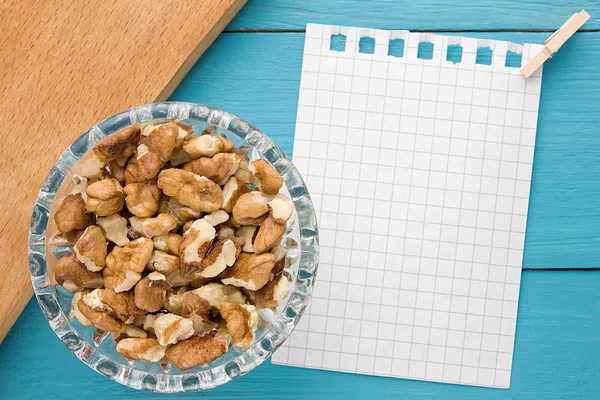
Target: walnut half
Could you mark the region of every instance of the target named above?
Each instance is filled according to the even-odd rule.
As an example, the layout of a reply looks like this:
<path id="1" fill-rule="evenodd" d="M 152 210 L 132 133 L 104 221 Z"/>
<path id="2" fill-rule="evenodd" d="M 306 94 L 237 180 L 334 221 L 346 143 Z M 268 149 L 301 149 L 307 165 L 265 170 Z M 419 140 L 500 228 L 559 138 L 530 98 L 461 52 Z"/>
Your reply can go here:
<path id="1" fill-rule="evenodd" d="M 82 289 L 83 288 L 98 288 L 103 286 L 102 275 L 98 272 L 89 271 L 86 267 L 73 256 L 65 256 L 58 260 L 55 266 L 54 273 L 56 282 L 67 290 L 73 293 Z"/>
<path id="2" fill-rule="evenodd" d="M 128 183 L 123 190 L 126 196 L 125 200 L 128 210 L 137 217 L 152 217 L 158 210 L 161 192 L 156 183 L 146 182 Z"/>
<path id="3" fill-rule="evenodd" d="M 158 181 L 158 187 L 161 188 L 166 195 L 175 197 L 181 204 L 186 205 L 197 211 L 204 212 L 210 212 L 218 210 L 222 206 L 223 192 L 219 185 L 209 179 L 187 171 L 173 168 L 164 170 L 159 174 Z"/>
<path id="4" fill-rule="evenodd" d="M 122 209 L 124 202 L 124 194 L 123 189 L 119 182 L 116 179 L 108 178 L 96 182 L 88 186 L 86 190 L 87 197 L 86 204 L 86 208 L 88 212 L 92 212 L 99 216 L 108 216 L 117 213 Z"/>
<path id="5" fill-rule="evenodd" d="M 59 207 L 54 216 L 57 229 L 63 233 L 67 233 L 85 228 L 93 223 L 93 214 L 87 213 L 84 200 L 81 193 L 76 193 L 67 195 Z"/>
<path id="6" fill-rule="evenodd" d="M 160 345 L 158 341 L 152 338 L 127 338 L 119 341 L 116 347 L 118 353 L 130 359 L 139 360 L 149 363 L 160 361 L 164 357 L 167 347 Z"/>
<path id="7" fill-rule="evenodd" d="M 222 282 L 227 285 L 231 285 L 244 288 L 255 291 L 260 289 L 269 282 L 270 275 L 275 263 L 273 254 L 269 253 L 265 253 L 258 255 L 246 253 L 241 253 L 232 268 L 226 270 L 222 278 Z"/>
<path id="8" fill-rule="evenodd" d="M 158 341 L 162 345 L 166 345 L 173 344 L 190 337 L 194 334 L 193 323 L 191 319 L 172 314 L 162 314 L 154 321 L 154 328 Z"/>
<path id="9" fill-rule="evenodd" d="M 227 329 L 230 335 L 232 336 L 234 344 L 241 346 L 244 351 L 250 346 L 254 339 L 254 332 L 257 328 L 258 322 L 258 314 L 254 306 L 245 304 L 237 305 L 227 302 L 226 302 L 221 305 L 220 310 L 221 315 L 226 321 Z"/>
<path id="10" fill-rule="evenodd" d="M 283 299 L 287 298 L 290 292 L 289 283 L 287 277 L 283 274 L 276 277 L 262 288 L 254 293 L 255 295 L 255 304 L 258 309 L 267 308 L 273 308 L 278 307 L 280 303 Z"/>
<path id="11" fill-rule="evenodd" d="M 194 336 L 169 347 L 166 352 L 167 359 L 175 365 L 179 369 L 183 371 L 196 367 L 196 366 L 206 364 L 217 359 L 227 352 L 229 346 L 230 336 L 214 330 L 202 336 Z"/>
<path id="12" fill-rule="evenodd" d="M 85 265 L 88 270 L 93 271 L 99 271 L 103 269 L 105 265 L 105 259 L 107 255 L 107 246 L 106 239 L 101 230 L 98 226 L 92 225 L 85 229 L 81 237 L 77 241 L 74 246 L 73 249 L 78 260 Z"/>
<path id="13" fill-rule="evenodd" d="M 153 272 L 140 280 L 135 286 L 134 293 L 135 306 L 148 312 L 157 312 L 162 308 L 166 295 L 166 291 L 171 287 L 163 274 L 157 272 Z"/>
<path id="14" fill-rule="evenodd" d="M 130 242 L 130 243 L 123 247 L 116 246 L 106 258 L 106 266 L 102 272 L 104 279 L 105 288 L 113 288 L 117 292 L 129 291 L 141 278 L 141 274 L 149 260 L 152 254 L 153 244 L 151 240 L 146 238 L 140 238 Z"/>

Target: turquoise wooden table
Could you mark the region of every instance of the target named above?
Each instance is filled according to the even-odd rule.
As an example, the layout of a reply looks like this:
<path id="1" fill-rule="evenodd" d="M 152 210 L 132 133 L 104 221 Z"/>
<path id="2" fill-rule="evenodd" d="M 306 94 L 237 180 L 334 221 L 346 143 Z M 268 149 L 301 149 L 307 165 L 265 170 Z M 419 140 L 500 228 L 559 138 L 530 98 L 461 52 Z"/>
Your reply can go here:
<path id="1" fill-rule="evenodd" d="M 225 109 L 254 123 L 270 135 L 291 156 L 305 26 L 307 22 L 444 32 L 520 42 L 541 43 L 574 12 L 584 8 L 592 15 L 583 32 L 575 35 L 545 67 L 536 147 L 511 388 L 507 390 L 469 387 L 275 366 L 268 361 L 251 373 L 225 386 L 205 393 L 173 395 L 179 398 L 280 399 L 322 398 L 329 399 L 395 398 L 400 399 L 571 399 L 600 398 L 600 67 L 600 3 L 595 1 L 483 0 L 476 2 L 467 0 L 375 1 L 344 0 L 327 3 L 321 0 L 251 0 L 192 70 L 171 99 L 204 103 Z M 123 387 L 95 373 L 69 352 L 53 333 L 33 299 L 0 347 L 0 399 L 40 398 L 125 399 L 152 398 L 161 396 Z"/>

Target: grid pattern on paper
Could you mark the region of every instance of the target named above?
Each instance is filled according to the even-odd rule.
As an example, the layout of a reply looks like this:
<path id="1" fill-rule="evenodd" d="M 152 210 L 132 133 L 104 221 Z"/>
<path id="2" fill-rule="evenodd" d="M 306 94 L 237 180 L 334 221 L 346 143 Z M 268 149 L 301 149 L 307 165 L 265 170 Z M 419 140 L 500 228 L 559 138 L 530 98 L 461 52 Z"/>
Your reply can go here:
<path id="1" fill-rule="evenodd" d="M 512 43 L 397 31 L 385 31 L 309 24 L 307 28 L 294 147 L 294 162 L 305 178 L 317 211 L 321 248 L 320 267 L 310 307 L 289 339 L 273 356 L 273 363 L 339 371 L 502 388 L 509 388 L 541 81 L 541 70 L 525 81 L 518 69 L 505 67 L 506 50 L 522 52 L 524 63 L 540 48 L 534 45 L 519 46 Z M 404 39 L 404 58 L 387 55 L 388 40 L 399 38 Z M 477 47 L 491 47 L 493 54 L 491 66 L 476 64 Z M 455 44 L 462 45 L 462 61 L 456 64 L 446 61 L 446 47 Z M 419 42 L 423 41 L 434 43 L 433 59 L 424 60 L 417 58 Z M 358 41 L 366 36 L 376 39 L 374 54 L 359 53 Z M 330 50 L 331 35 L 346 35 L 345 51 Z"/>

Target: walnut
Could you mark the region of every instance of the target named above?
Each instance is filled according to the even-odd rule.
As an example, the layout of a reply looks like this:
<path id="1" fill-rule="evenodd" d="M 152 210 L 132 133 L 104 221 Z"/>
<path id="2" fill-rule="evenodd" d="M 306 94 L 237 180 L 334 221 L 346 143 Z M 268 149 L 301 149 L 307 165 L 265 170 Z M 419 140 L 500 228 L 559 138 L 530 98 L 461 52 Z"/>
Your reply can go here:
<path id="1" fill-rule="evenodd" d="M 54 275 L 56 282 L 68 291 L 72 293 L 76 292 L 84 288 L 97 288 L 102 287 L 103 283 L 101 273 L 90 271 L 80 262 L 73 256 L 65 256 L 58 260 L 54 268 Z"/>
<path id="2" fill-rule="evenodd" d="M 124 247 L 120 247 L 116 246 L 106 258 L 106 266 L 102 272 L 104 279 L 105 288 L 113 288 L 117 292 L 122 292 L 131 289 L 141 278 L 141 274 L 152 255 L 153 245 L 151 240 L 146 238 L 141 238 L 132 241 Z"/>
<path id="3" fill-rule="evenodd" d="M 235 177 L 231 177 L 225 184 L 223 188 L 223 198 L 222 209 L 231 214 L 236 203 L 240 196 L 251 191 L 247 184 L 239 180 Z"/>
<path id="4" fill-rule="evenodd" d="M 138 281 L 134 289 L 134 294 L 135 306 L 148 312 L 158 312 L 162 307 L 166 296 L 166 292 L 170 287 L 164 275 L 157 272 L 152 272 L 147 276 Z"/>
<path id="5" fill-rule="evenodd" d="M 178 132 L 177 137 L 175 143 L 175 147 L 179 147 L 183 145 L 184 141 L 194 134 L 194 127 L 190 125 L 185 124 L 179 121 L 172 121 L 177 124 Z M 156 129 L 164 123 L 150 123 L 145 125 L 142 129 L 141 135 L 147 137 Z"/>
<path id="6" fill-rule="evenodd" d="M 155 334 L 154 329 L 154 323 L 156 319 L 157 319 L 159 315 L 155 314 L 148 314 L 144 315 L 135 316 L 133 324 L 138 327 L 142 328 L 145 331 L 154 335 Z"/>
<path id="7" fill-rule="evenodd" d="M 192 159 L 196 159 L 202 157 L 213 157 L 216 153 L 226 152 L 227 149 L 231 150 L 234 147 L 229 145 L 230 142 L 222 137 L 212 134 L 203 134 L 189 140 L 184 143 L 183 148 Z"/>
<path id="8" fill-rule="evenodd" d="M 201 264 L 202 260 L 208 251 L 213 240 L 216 234 L 214 227 L 204 220 L 200 219 L 193 222 L 190 228 L 183 234 L 183 238 L 180 245 L 180 252 L 182 276 L 186 279 L 191 279 L 197 272 L 202 271 L 203 267 Z"/>
<path id="9" fill-rule="evenodd" d="M 235 236 L 235 232 L 230 226 L 222 225 L 224 226 L 220 226 L 218 231 L 217 232 L 217 238 L 221 240 L 227 239 L 231 239 L 239 245 L 243 245 L 243 243 L 240 239 Z"/>
<path id="10" fill-rule="evenodd" d="M 57 210 L 54 216 L 55 223 L 58 230 L 63 233 L 67 233 L 72 231 L 84 229 L 89 225 L 93 224 L 94 218 L 92 214 L 88 214 L 86 209 L 84 200 L 81 193 L 67 195 Z"/>
<path id="11" fill-rule="evenodd" d="M 78 303 L 82 296 L 90 292 L 89 288 L 75 293 L 72 299 L 71 304 L 71 315 L 75 317 L 83 326 L 92 326 L 92 324 L 81 312 L 78 307 Z"/>
<path id="12" fill-rule="evenodd" d="M 169 233 L 161 235 L 155 236 L 152 239 L 154 244 L 154 248 L 161 251 L 169 253 L 173 255 L 179 255 L 179 249 L 182 238 L 182 236 L 178 234 L 174 233 Z"/>
<path id="13" fill-rule="evenodd" d="M 114 178 L 115 179 L 121 183 L 124 182 L 124 178 L 125 168 L 123 165 L 120 165 L 119 160 L 113 160 L 109 162 L 107 166 L 110 177 Z"/>
<path id="14" fill-rule="evenodd" d="M 257 328 L 264 331 L 267 330 L 275 324 L 277 319 L 277 309 L 268 308 L 266 309 L 262 309 L 258 310 L 259 315 L 259 319 Z"/>
<path id="15" fill-rule="evenodd" d="M 95 311 L 106 313 L 123 322 L 129 323 L 139 313 L 135 306 L 133 294 L 129 292 L 117 293 L 112 289 L 96 289 L 82 297 L 82 300 L 86 305 Z"/>
<path id="16" fill-rule="evenodd" d="M 95 179 L 100 178 L 103 174 L 105 166 L 105 161 L 104 161 L 94 153 L 88 153 L 72 168 L 71 172 L 80 176 L 91 179 Z"/>
<path id="17" fill-rule="evenodd" d="M 52 244 L 61 245 L 74 245 L 79 239 L 83 235 L 84 229 L 82 230 L 77 230 L 65 233 L 58 232 L 51 238 Z"/>
<path id="18" fill-rule="evenodd" d="M 228 266 L 233 265 L 237 252 L 236 243 L 229 239 L 218 240 L 213 243 L 212 240 L 215 236 L 215 229 L 203 220 L 197 220 L 188 231 L 185 231 L 180 249 L 180 253 L 182 256 L 182 276 L 186 279 L 190 280 L 198 278 L 209 278 L 214 277 L 221 273 Z"/>
<path id="19" fill-rule="evenodd" d="M 181 203 L 188 206 L 197 211 L 204 212 L 210 212 L 218 210 L 222 204 L 223 194 L 219 185 L 209 179 L 184 170 L 176 169 L 168 169 L 161 172 L 158 179 L 158 185 L 166 195 L 175 197 Z"/>
<path id="20" fill-rule="evenodd" d="M 85 229 L 85 230 L 74 246 L 73 250 L 78 260 L 85 265 L 88 270 L 93 271 L 99 271 L 103 269 L 105 265 L 105 260 L 107 253 L 107 245 L 106 240 L 100 227 L 92 225 Z"/>
<path id="21" fill-rule="evenodd" d="M 69 232 L 63 234 L 57 234 L 56 237 L 57 238 L 61 235 L 64 237 L 69 244 L 75 244 L 80 238 L 83 234 L 85 230 L 77 230 Z"/>
<path id="22" fill-rule="evenodd" d="M 129 221 L 133 230 L 142 236 L 149 238 L 156 236 L 165 234 L 177 227 L 177 224 L 174 218 L 167 214 L 160 214 L 155 217 L 145 217 L 145 218 L 134 216 L 129 218 Z"/>
<path id="23" fill-rule="evenodd" d="M 260 225 L 265 219 L 269 210 L 268 204 L 269 200 L 263 193 L 255 191 L 254 192 L 246 193 L 240 196 L 234 206 L 232 215 L 235 222 L 240 225 Z"/>
<path id="24" fill-rule="evenodd" d="M 199 288 L 195 289 L 191 292 L 204 299 L 208 302 L 213 309 L 219 310 L 223 302 L 227 302 L 235 304 L 242 304 L 246 302 L 246 298 L 238 288 L 233 286 L 228 286 L 218 283 L 209 283 Z"/>
<path id="25" fill-rule="evenodd" d="M 232 152 L 235 147 L 235 144 L 232 142 L 228 140 L 227 136 L 223 133 L 221 133 L 219 137 L 219 138 L 223 144 L 223 152 L 228 153 Z"/>
<path id="26" fill-rule="evenodd" d="M 243 226 L 236 230 L 235 236 L 238 237 L 242 247 L 242 251 L 251 253 L 255 251 L 254 250 L 253 244 L 258 231 L 258 227 L 254 226 Z"/>
<path id="27" fill-rule="evenodd" d="M 176 146 L 182 146 L 185 141 L 190 139 L 194 137 L 195 135 L 195 128 L 191 125 L 185 124 L 180 121 L 175 121 L 178 126 L 179 130 L 179 134 L 177 140 Z"/>
<path id="28" fill-rule="evenodd" d="M 215 279 L 213 278 L 206 278 L 200 277 L 198 278 L 194 278 L 193 280 L 189 281 L 189 285 L 195 288 L 198 288 L 203 286 L 207 284 L 215 281 Z"/>
<path id="29" fill-rule="evenodd" d="M 183 294 L 182 298 L 182 302 L 181 315 L 184 317 L 189 317 L 193 313 L 209 321 L 211 314 L 211 304 L 205 299 L 193 291 L 188 291 Z"/>
<path id="30" fill-rule="evenodd" d="M 86 191 L 88 184 L 89 181 L 87 177 L 85 177 L 75 174 L 73 174 L 72 180 L 74 184 L 69 194 L 74 194 L 81 193 L 84 200 L 85 201 L 86 199 Z"/>
<path id="31" fill-rule="evenodd" d="M 125 186 L 124 191 L 126 196 L 125 200 L 127 205 L 127 208 L 130 212 L 138 217 L 149 217 L 154 215 L 157 211 L 159 207 L 159 203 L 161 192 L 156 183 L 146 182 L 140 183 L 130 183 Z"/>
<path id="32" fill-rule="evenodd" d="M 111 335 L 116 344 L 117 343 L 124 339 L 131 338 L 147 338 L 147 332 L 139 327 L 133 325 L 127 324 L 123 324 L 118 332 L 111 332 Z M 139 316 L 135 318 L 143 317 L 144 316 Z"/>
<path id="33" fill-rule="evenodd" d="M 238 181 L 248 184 L 250 184 L 257 185 L 259 182 L 257 178 L 246 168 L 242 168 L 241 165 L 235 173 L 234 176 Z"/>
<path id="34" fill-rule="evenodd" d="M 190 283 L 190 281 L 188 280 L 183 279 L 181 275 L 181 269 L 177 269 L 165 275 L 168 283 L 169 283 L 172 288 L 176 288 L 179 287 L 184 286 Z"/>
<path id="35" fill-rule="evenodd" d="M 257 328 L 258 322 L 258 314 L 255 307 L 251 305 L 236 305 L 225 301 L 220 308 L 221 315 L 226 321 L 227 330 L 232 337 L 234 344 L 241 346 L 243 350 L 246 350 L 252 343 L 254 339 L 254 332 Z"/>
<path id="36" fill-rule="evenodd" d="M 200 218 L 202 216 L 202 212 L 196 211 L 191 208 L 180 203 L 176 198 L 172 197 L 163 196 L 159 204 L 159 213 L 166 213 L 172 216 L 176 221 L 178 226 L 185 224 L 186 222 Z"/>
<path id="37" fill-rule="evenodd" d="M 229 214 L 226 212 L 222 210 L 216 210 L 218 211 L 213 211 L 213 212 L 204 216 L 203 219 L 209 223 L 213 226 L 216 226 L 226 222 L 229 218 Z"/>
<path id="38" fill-rule="evenodd" d="M 140 137 L 140 130 L 139 126 L 135 125 L 124 129 L 102 140 L 94 146 L 93 151 L 100 159 L 107 161 L 118 159 L 125 159 L 131 156 L 138 144 Z"/>
<path id="39" fill-rule="evenodd" d="M 172 288 L 167 290 L 165 299 L 163 304 L 163 308 L 173 313 L 177 314 L 181 314 L 182 307 L 183 303 L 183 297 L 184 293 L 190 289 L 186 286 L 182 286 L 177 288 Z"/>
<path id="40" fill-rule="evenodd" d="M 284 299 L 287 298 L 290 292 L 289 283 L 288 279 L 283 274 L 277 276 L 259 290 L 254 293 L 254 304 L 258 309 L 278 307 L 279 303 Z"/>
<path id="41" fill-rule="evenodd" d="M 186 163 L 192 161 L 192 158 L 182 146 L 177 146 L 174 150 L 169 160 L 169 161 L 172 166 L 178 166 Z"/>
<path id="42" fill-rule="evenodd" d="M 242 251 L 243 242 L 240 237 L 236 237 L 234 232 L 232 228 L 228 226 L 221 226 L 217 234 L 218 239 L 223 241 L 228 239 L 234 242 L 235 248 L 236 248 L 235 257 L 236 259 Z"/>
<path id="43" fill-rule="evenodd" d="M 147 137 L 149 136 L 151 132 L 158 128 L 162 123 L 156 121 L 152 121 L 143 125 L 141 128 L 141 135 Z"/>
<path id="44" fill-rule="evenodd" d="M 130 359 L 139 360 L 149 363 L 160 361 L 164 357 L 167 347 L 160 345 L 158 341 L 152 338 L 127 338 L 119 341 L 116 347 L 118 353 Z"/>
<path id="45" fill-rule="evenodd" d="M 224 273 L 222 278 L 222 282 L 227 285 L 231 285 L 239 287 L 244 287 L 247 289 L 256 291 L 262 288 L 269 281 L 270 275 L 275 263 L 273 254 L 269 253 L 265 253 L 258 255 L 246 253 L 241 253 L 232 267 L 227 269 Z"/>
<path id="46" fill-rule="evenodd" d="M 155 271 L 162 274 L 168 274 L 180 268 L 180 260 L 178 256 L 172 255 L 162 251 L 158 250 L 154 250 L 150 259 L 146 267 L 149 271 Z"/>
<path id="47" fill-rule="evenodd" d="M 87 196 L 86 205 L 87 212 L 92 212 L 99 216 L 108 216 L 117 213 L 122 209 L 124 202 L 124 197 L 123 188 L 117 180 L 112 178 L 107 178 L 93 183 L 87 187 L 86 192 Z"/>
<path id="48" fill-rule="evenodd" d="M 162 314 L 154 321 L 154 330 L 159 343 L 164 346 L 171 344 L 173 344 L 190 337 L 194 334 L 193 323 L 191 319 L 182 317 L 174 314 Z"/>
<path id="49" fill-rule="evenodd" d="M 140 238 L 143 237 L 136 232 L 135 232 L 131 226 L 127 226 L 127 238 L 130 240 L 135 240 Z"/>
<path id="50" fill-rule="evenodd" d="M 273 217 L 269 216 L 259 228 L 258 232 L 254 240 L 253 245 L 254 252 L 257 254 L 263 253 L 278 245 L 286 231 L 286 225 L 284 224 L 277 223 Z"/>
<path id="51" fill-rule="evenodd" d="M 195 221 L 188 221 L 183 225 L 181 230 L 183 234 L 189 230 Z"/>
<path id="52" fill-rule="evenodd" d="M 190 313 L 189 317 L 192 321 L 195 335 L 202 335 L 208 333 L 219 326 L 213 321 L 200 316 L 195 313 Z"/>
<path id="53" fill-rule="evenodd" d="M 137 147 L 135 156 L 130 159 L 125 170 L 124 178 L 127 183 L 134 182 L 143 182 L 152 180 L 157 176 L 160 170 L 166 163 L 169 159 L 174 149 L 179 132 L 178 125 L 174 122 L 170 122 L 159 126 L 147 136 L 142 136 L 140 140 L 140 145 Z"/>
<path id="54" fill-rule="evenodd" d="M 211 306 L 209 302 L 196 294 L 192 291 L 187 291 L 183 296 L 181 314 L 183 317 L 187 317 L 192 320 L 195 334 L 203 334 L 209 332 L 217 326 L 211 319 Z"/>
<path id="55" fill-rule="evenodd" d="M 114 243 L 118 246 L 123 246 L 127 245 L 130 241 L 127 234 L 128 231 L 127 226 L 127 219 L 117 214 L 112 215 L 107 217 L 102 217 L 98 218 L 97 223 L 101 228 L 106 238 L 110 241 Z"/>
<path id="56" fill-rule="evenodd" d="M 278 193 L 283 184 L 283 180 L 279 174 L 275 170 L 266 160 L 259 159 L 252 162 L 248 168 L 259 181 L 260 183 L 260 188 L 266 195 L 274 195 Z"/>
<path id="57" fill-rule="evenodd" d="M 228 267 L 233 265 L 236 259 L 237 249 L 235 242 L 229 239 L 215 241 L 200 262 L 200 269 L 187 269 L 187 275 L 195 277 L 198 275 L 203 278 L 211 278 L 217 276 Z"/>
<path id="58" fill-rule="evenodd" d="M 274 255 L 275 261 L 275 265 L 272 271 L 271 271 L 274 276 L 278 275 L 285 269 L 286 265 L 286 258 L 287 250 L 281 246 L 277 246 L 270 252 Z"/>
<path id="59" fill-rule="evenodd" d="M 241 148 L 234 148 L 231 153 L 234 153 L 240 157 L 240 162 L 239 167 L 242 168 L 247 169 L 250 161 L 247 152 L 246 152 Z M 249 152 L 249 150 L 251 149 L 247 148 Z"/>
<path id="60" fill-rule="evenodd" d="M 240 157 L 234 153 L 219 153 L 210 158 L 206 157 L 202 157 L 192 161 L 183 166 L 184 170 L 189 171 L 201 176 L 204 176 L 220 185 L 224 185 L 227 181 L 238 169 L 240 161 Z"/>
<path id="61" fill-rule="evenodd" d="M 111 332 L 115 332 L 121 330 L 122 322 L 114 317 L 104 312 L 96 311 L 87 305 L 82 298 L 78 301 L 77 306 L 82 315 L 86 317 L 92 325 L 101 330 Z"/>
<path id="62" fill-rule="evenodd" d="M 282 194 L 278 194 L 268 203 L 270 214 L 275 221 L 280 224 L 284 224 L 288 221 L 292 214 L 294 209 L 294 203 L 286 196 Z"/>
<path id="63" fill-rule="evenodd" d="M 169 347 L 166 352 L 167 359 L 179 369 L 183 371 L 193 368 L 199 365 L 206 364 L 217 359 L 227 352 L 230 339 L 229 335 L 226 335 L 214 330 L 202 336 L 194 336 Z"/>

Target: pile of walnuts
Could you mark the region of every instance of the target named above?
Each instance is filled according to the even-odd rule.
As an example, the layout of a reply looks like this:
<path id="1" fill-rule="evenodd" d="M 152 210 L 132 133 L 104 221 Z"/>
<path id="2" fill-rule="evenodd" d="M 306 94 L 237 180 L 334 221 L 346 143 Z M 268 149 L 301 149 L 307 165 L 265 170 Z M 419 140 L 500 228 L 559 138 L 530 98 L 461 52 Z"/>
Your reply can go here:
<path id="1" fill-rule="evenodd" d="M 111 332 L 118 352 L 129 359 L 156 362 L 165 358 L 179 369 L 184 370 L 213 361 L 227 352 L 230 342 L 244 349 L 250 347 L 259 322 L 258 309 L 274 309 L 289 293 L 289 275 L 284 271 L 286 251 L 279 245 L 293 211 L 293 204 L 287 196 L 279 193 L 284 181 L 267 161 L 259 159 L 250 162 L 246 148 L 235 148 L 233 143 L 210 128 L 197 137 L 192 127 L 177 121 L 131 126 L 101 141 L 74 168 L 74 186 L 53 214 L 56 227 L 73 246 L 74 255 L 61 257 L 55 265 L 55 281 L 74 294 L 71 313 L 84 325 Z"/>

